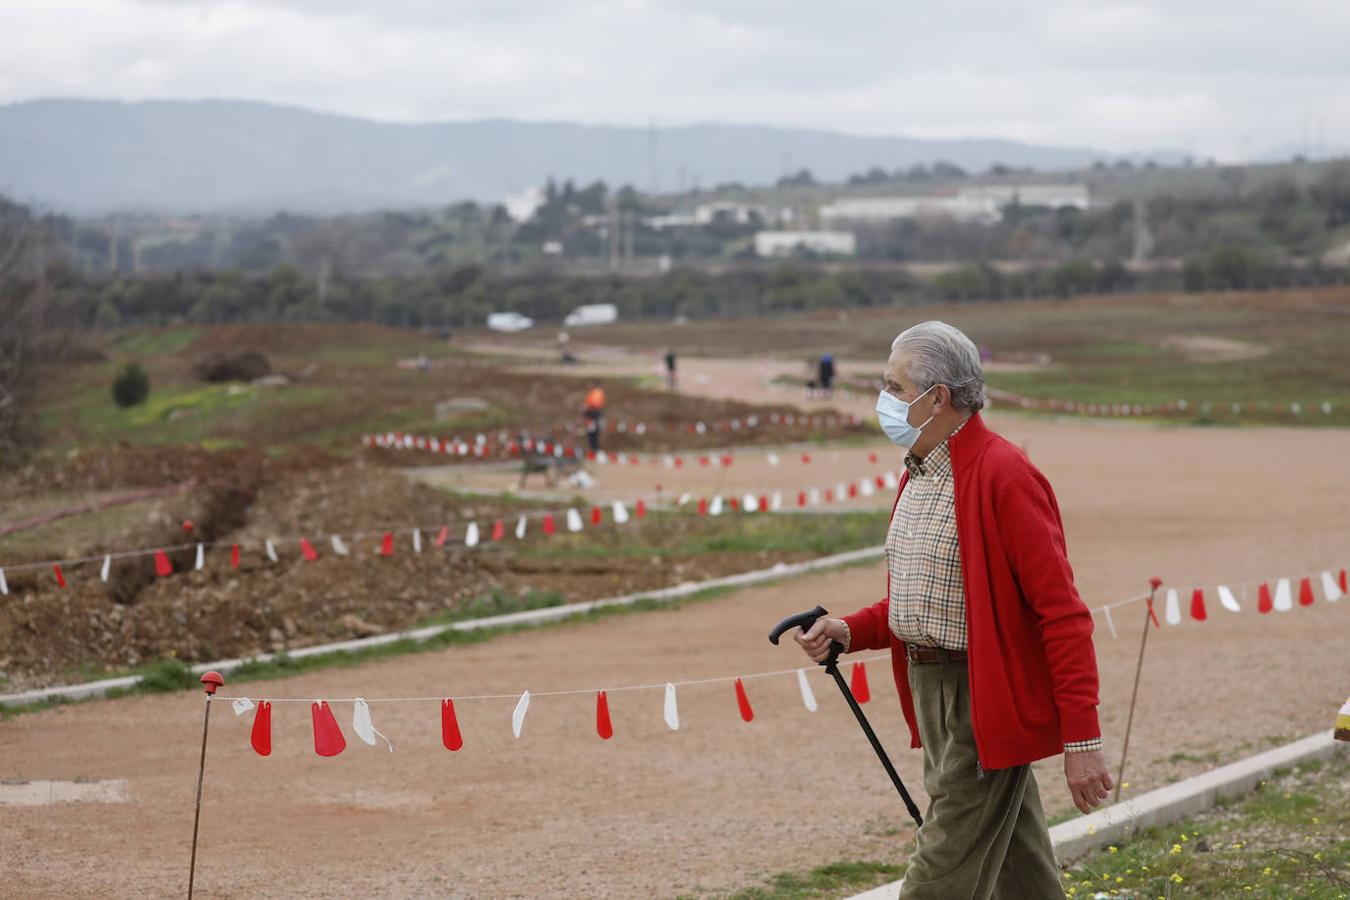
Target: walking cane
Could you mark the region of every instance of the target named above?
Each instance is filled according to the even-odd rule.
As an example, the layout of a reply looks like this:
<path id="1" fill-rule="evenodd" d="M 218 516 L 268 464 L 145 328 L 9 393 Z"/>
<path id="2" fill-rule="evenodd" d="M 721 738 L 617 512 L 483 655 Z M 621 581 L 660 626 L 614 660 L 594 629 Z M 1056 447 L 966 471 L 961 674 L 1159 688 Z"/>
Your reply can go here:
<path id="1" fill-rule="evenodd" d="M 209 671 L 202 675 L 200 680 L 206 693 L 206 702 L 198 783 L 197 788 L 189 882 L 188 899 L 192 899 L 195 879 L 195 860 L 197 848 L 205 761 L 211 704 L 215 691 L 225 682 L 219 672 Z"/>
<path id="2" fill-rule="evenodd" d="M 837 666 L 838 657 L 845 649 L 838 641 L 831 641 L 829 657 L 821 664 L 834 679 L 906 806 L 908 812 L 918 826 L 922 826 L 923 820 L 917 806 L 910 795 Z M 828 612 L 818 604 L 813 610 L 789 616 L 776 625 L 769 635 L 770 643 L 777 645 L 782 634 L 794 627 L 799 627 L 806 632 L 819 618 Z"/>

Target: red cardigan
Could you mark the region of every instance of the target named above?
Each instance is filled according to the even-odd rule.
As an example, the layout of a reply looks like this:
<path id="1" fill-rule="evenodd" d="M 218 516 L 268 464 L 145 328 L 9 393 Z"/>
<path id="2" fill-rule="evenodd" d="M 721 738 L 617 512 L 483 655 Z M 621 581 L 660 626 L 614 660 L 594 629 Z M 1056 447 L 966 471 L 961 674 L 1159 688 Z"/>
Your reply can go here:
<path id="1" fill-rule="evenodd" d="M 955 512 L 962 563 L 969 646 L 968 667 L 974 735 L 981 764 L 985 770 L 1009 768 L 1062 752 L 1063 743 L 1098 738 L 1098 674 L 1092 637 L 1093 617 L 1075 590 L 1058 507 L 1050 484 L 1020 449 L 988 429 L 977 412 L 949 442 L 955 486 Z M 921 745 L 908 680 L 908 661 L 904 645 L 888 627 L 889 579 L 886 598 L 845 618 L 851 633 L 850 651 L 891 648 L 894 679 L 915 749 Z"/>

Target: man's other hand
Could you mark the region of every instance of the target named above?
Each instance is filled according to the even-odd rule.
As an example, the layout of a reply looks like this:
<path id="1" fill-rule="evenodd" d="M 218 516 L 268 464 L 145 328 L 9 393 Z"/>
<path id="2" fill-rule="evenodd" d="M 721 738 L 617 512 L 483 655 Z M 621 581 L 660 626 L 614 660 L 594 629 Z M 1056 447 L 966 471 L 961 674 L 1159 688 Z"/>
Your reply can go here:
<path id="1" fill-rule="evenodd" d="M 1085 814 L 1089 813 L 1110 795 L 1113 784 L 1108 772 L 1103 750 L 1081 752 L 1065 752 L 1064 757 L 1065 776 L 1075 804 L 1079 810 Z"/>

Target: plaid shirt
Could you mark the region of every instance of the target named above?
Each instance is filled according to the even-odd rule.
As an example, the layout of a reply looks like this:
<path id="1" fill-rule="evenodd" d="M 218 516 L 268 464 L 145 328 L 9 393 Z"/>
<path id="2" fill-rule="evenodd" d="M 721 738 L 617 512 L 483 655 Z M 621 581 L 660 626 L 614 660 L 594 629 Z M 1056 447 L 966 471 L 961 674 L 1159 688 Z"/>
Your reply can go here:
<path id="1" fill-rule="evenodd" d="M 910 477 L 899 499 L 886 537 L 885 552 L 890 576 L 889 623 L 893 634 L 907 644 L 962 651 L 968 648 L 961 556 L 956 524 L 954 480 L 949 446 L 946 440 L 922 459 L 909 452 L 903 460 Z M 1065 744 L 1065 752 L 1078 752 L 1102 749 L 1102 741 L 1098 739 Z"/>

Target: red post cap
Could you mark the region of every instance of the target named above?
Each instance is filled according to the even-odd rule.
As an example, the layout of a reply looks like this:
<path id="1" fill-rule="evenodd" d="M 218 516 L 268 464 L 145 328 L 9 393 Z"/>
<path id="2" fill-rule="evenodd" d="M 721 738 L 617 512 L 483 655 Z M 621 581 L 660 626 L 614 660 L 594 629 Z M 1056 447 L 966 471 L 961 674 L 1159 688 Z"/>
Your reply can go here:
<path id="1" fill-rule="evenodd" d="M 208 695 L 214 695 L 217 689 L 224 684 L 224 680 L 221 674 L 213 670 L 205 672 L 200 679 L 205 691 Z"/>

